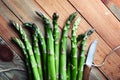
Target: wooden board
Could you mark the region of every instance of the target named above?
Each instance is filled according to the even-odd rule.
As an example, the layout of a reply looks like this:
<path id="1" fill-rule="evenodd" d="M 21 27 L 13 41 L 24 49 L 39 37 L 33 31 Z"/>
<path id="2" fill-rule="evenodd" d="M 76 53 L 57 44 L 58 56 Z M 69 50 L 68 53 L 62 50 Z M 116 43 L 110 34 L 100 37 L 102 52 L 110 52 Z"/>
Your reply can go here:
<path id="1" fill-rule="evenodd" d="M 11 20 L 12 19 L 18 22 L 19 24 L 20 22 L 18 18 L 16 18 L 16 16 L 3 4 L 0 0 L 0 36 L 4 38 L 8 44 L 9 45 L 10 45 L 12 49 L 16 51 L 20 56 L 22 56 L 21 52 L 18 47 L 17 47 L 14 45 L 13 44 L 11 41 L 11 37 L 19 37 L 17 35 L 11 27 L 11 26 L 8 25 L 10 19 Z"/>
<path id="2" fill-rule="evenodd" d="M 27 4 L 21 7 L 21 3 L 19 0 L 13 0 L 11 1 L 4 1 L 3 3 L 7 5 L 8 8 L 9 6 L 9 8 L 15 15 L 15 17 L 16 15 L 18 19 L 23 22 L 27 22 L 25 21 L 29 22 L 29 21 L 37 23 L 37 25 L 41 28 L 39 29 L 43 29 L 43 27 L 39 20 L 40 19 L 37 19 L 34 13 L 34 11 L 38 9 L 39 8 L 36 8 L 31 1 L 27 2 L 29 1 L 23 1 L 22 3 Z M 95 70 L 98 71 L 99 73 L 99 70 Z M 102 74 L 98 74 L 101 75 L 102 77 Z M 34 10 L 33 7 L 33 5 L 34 6 Z M 39 6 L 38 7 L 41 9 Z"/>
<path id="3" fill-rule="evenodd" d="M 107 7 L 113 14 L 120 22 L 120 1 L 118 0 L 101 0 Z"/>
<path id="4" fill-rule="evenodd" d="M 114 47 L 119 45 L 120 43 L 120 35 L 119 37 L 120 33 L 119 34 L 120 30 L 120 23 L 108 9 L 104 5 L 100 0 L 95 0 L 97 1 L 93 0 L 89 1 L 90 0 L 69 0 L 70 3 L 79 11 L 82 16 L 84 16 L 84 17 L 91 26 L 96 29 L 97 32 L 105 41 L 111 48 L 115 48 Z M 113 64 L 116 64 L 117 61 L 113 63 L 111 64 L 111 60 L 108 62 L 110 63 L 108 67 L 104 67 L 103 70 L 106 74 L 107 75 L 109 76 L 111 80 L 119 80 L 120 76 L 119 77 L 120 72 L 119 72 L 120 70 L 119 69 L 115 69 L 111 70 L 111 69 L 116 66 L 112 65 Z M 120 63 L 118 63 L 116 67 L 116 68 L 120 66 Z M 115 56 L 115 59 L 118 59 L 119 62 L 119 57 L 116 58 Z M 114 57 L 111 56 L 112 59 L 114 60 Z M 107 63 L 106 66 L 108 65 Z M 103 45 L 102 43 L 101 45 Z M 117 55 L 119 55 L 118 53 Z"/>
<path id="5" fill-rule="evenodd" d="M 44 34 L 44 30 L 43 25 L 40 19 L 35 15 L 34 11 L 41 11 L 45 14 L 50 18 L 54 12 L 58 12 L 59 16 L 60 14 L 59 23 L 60 29 L 62 30 L 64 23 L 70 14 L 76 11 L 76 9 L 81 13 L 79 16 L 81 15 L 83 18 L 79 26 L 77 35 L 78 34 L 83 33 L 89 29 L 91 28 L 95 28 L 96 30 L 94 34 L 88 39 L 87 47 L 89 47 L 89 44 L 95 39 L 99 39 L 99 43 L 97 47 L 97 50 L 95 55 L 95 59 L 94 63 L 98 64 L 101 63 L 104 58 L 112 48 L 118 45 L 120 37 L 119 36 L 119 29 L 117 32 L 116 30 L 120 28 L 119 23 L 116 19 L 110 12 L 102 3 L 103 2 L 91 0 L 91 2 L 90 2 L 86 0 L 82 1 L 79 5 L 76 0 L 70 1 L 71 2 L 64 0 L 52 0 L 54 1 L 48 0 L 36 0 L 30 1 L 32 0 L 27 1 L 27 0 L 22 1 L 18 0 L 2 0 L 2 2 L 0 2 L 4 5 L 1 5 L 0 6 L 8 6 L 0 12 L 1 17 L 2 16 L 1 20 L 5 18 L 6 23 L 3 24 L 7 26 L 8 26 L 6 20 L 12 19 L 18 22 L 35 22 L 40 28 L 43 34 Z M 119 73 L 120 70 L 118 66 L 120 65 L 120 63 L 115 63 L 120 60 L 120 57 L 116 53 L 112 55 L 109 59 L 104 66 L 99 69 L 106 75 L 106 76 L 112 80 L 116 80 L 120 78 Z M 101 73 L 97 73 L 98 69 L 95 69 L 96 72 L 93 71 L 93 75 L 98 74 L 99 74 L 100 77 L 102 75 Z M 98 9 L 98 7 L 103 9 L 103 12 L 97 11 L 96 13 L 96 9 Z M 85 10 L 83 6 L 84 6 L 85 2 L 89 5 L 87 8 L 85 5 Z M 7 10 L 8 13 L 4 14 L 1 14 L 4 12 L 5 13 L 6 11 Z M 104 14 L 103 13 L 104 11 L 109 12 Z M 15 31 L 10 31 L 9 35 L 10 34 Z M 3 36 L 5 32 L 1 32 L 1 33 Z M 80 4 L 82 5 L 79 9 L 79 6 Z M 69 39 L 71 34 L 69 32 Z M 112 56 L 113 56 L 117 59 L 114 59 Z M 94 80 L 94 76 L 93 78 L 90 80 Z M 114 26 L 119 26 L 117 27 L 112 27 Z M 12 36 L 16 35 L 15 33 L 14 35 L 10 35 Z M 7 36 L 8 36 L 8 34 L 4 35 Z M 75 6 L 76 8 L 72 7 Z M 99 20 L 100 22 L 96 21 Z M 5 38 L 8 39 L 9 37 Z M 90 10 L 88 8 L 90 7 Z M 90 11 L 91 9 L 93 11 Z M 107 18 L 110 17 L 110 19 Z M 91 3 L 93 2 L 94 4 Z M 73 5 L 70 4 L 72 3 Z M 94 12 L 94 17 L 93 15 Z M 14 17 L 11 16 L 13 15 Z M 108 30 L 107 32 L 105 31 Z M 98 2 L 98 6 L 97 4 Z M 6 9 L 7 7 L 8 9 Z M 10 17 L 9 15 L 10 13 Z M 15 20 L 14 18 L 15 16 Z M 105 25 L 105 29 L 104 27 Z M 114 40 L 115 38 L 115 42 Z M 105 78 L 104 76 L 103 78 Z M 100 80 L 99 78 L 98 80 Z M 86 10 L 88 11 L 85 11 Z M 101 23 L 103 24 L 100 24 Z"/>
<path id="6" fill-rule="evenodd" d="M 59 1 L 53 0 L 52 2 L 49 0 L 47 0 L 47 2 L 46 4 L 46 0 L 36 0 L 36 2 L 38 2 L 40 6 L 47 5 L 44 7 L 42 7 L 47 13 L 48 14 L 51 16 L 54 11 L 58 12 L 61 16 L 63 13 L 63 12 L 60 11 L 63 11 L 64 11 L 64 13 L 65 16 L 63 17 L 66 17 L 66 15 L 71 14 L 69 13 L 75 12 L 75 10 L 70 4 L 69 5 L 67 1 L 61 1 L 62 3 L 59 2 Z M 95 57 L 95 61 L 96 63 L 100 63 L 103 59 L 104 56 L 105 58 L 106 53 L 107 53 L 111 50 L 107 50 L 107 47 L 109 47 L 105 44 L 106 42 L 107 41 L 103 42 L 105 41 L 102 39 L 98 39 L 101 40 L 98 42 L 100 42 L 98 46 L 98 50 Z M 78 29 L 78 34 L 82 33 L 88 29 L 92 27 L 87 23 L 87 20 L 86 22 L 83 18 L 80 25 L 80 27 Z M 111 76 L 110 73 L 115 71 L 118 66 L 116 64 L 116 68 L 111 67 L 111 69 L 110 70 L 104 69 L 108 66 L 109 67 L 110 66 L 108 62 L 105 67 L 104 65 L 103 71 L 108 74 L 110 75 L 108 76 Z M 92 35 L 90 38 L 92 39 L 90 39 L 91 41 L 95 39 L 95 38 L 99 38 L 100 37 L 101 38 L 101 34 L 100 36 L 96 34 L 93 35 L 95 36 Z M 112 58 L 109 59 L 114 61 L 114 58 L 110 59 Z M 120 58 L 119 57 L 119 56 L 116 55 L 116 57 Z M 69 9 L 66 11 L 63 10 Z M 61 21 L 65 21 L 64 20 L 62 17 L 63 20 Z M 113 64 L 115 63 L 111 61 Z M 59 5 L 57 8 L 58 3 Z M 105 46 L 106 48 L 102 47 Z M 92 36 L 93 36 L 93 38 L 91 38 Z M 64 25 L 59 25 L 62 26 Z M 76 0 L 75 2 L 77 2 Z M 49 10 L 50 8 L 50 12 Z M 119 70 L 118 68 L 117 70 Z M 55 4 L 52 4 L 53 3 Z M 64 5 L 65 4 L 67 5 Z M 66 12 L 66 14 L 65 13 Z"/>

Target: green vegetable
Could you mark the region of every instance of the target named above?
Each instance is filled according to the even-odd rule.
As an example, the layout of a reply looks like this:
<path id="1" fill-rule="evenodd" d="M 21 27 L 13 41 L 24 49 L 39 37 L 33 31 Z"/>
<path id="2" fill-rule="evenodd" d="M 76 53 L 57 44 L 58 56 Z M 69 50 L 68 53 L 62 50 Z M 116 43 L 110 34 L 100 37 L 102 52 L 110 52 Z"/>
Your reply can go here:
<path id="1" fill-rule="evenodd" d="M 12 38 L 13 41 L 21 48 L 23 53 L 25 57 L 25 63 L 27 68 L 29 80 L 32 80 L 32 75 L 31 66 L 29 58 L 29 55 L 28 55 L 24 44 L 20 39 L 16 38 Z"/>
<path id="2" fill-rule="evenodd" d="M 39 47 L 38 40 L 38 33 L 36 27 L 32 26 L 36 24 L 32 23 L 31 24 L 29 23 L 24 23 L 25 27 L 29 29 L 31 32 L 31 34 L 33 39 L 32 43 L 33 41 L 33 50 L 34 54 L 37 64 L 39 74 L 40 78 L 40 80 L 43 80 L 42 67 L 41 63 L 41 59 Z"/>
<path id="3" fill-rule="evenodd" d="M 85 59 L 86 47 L 86 43 L 87 39 L 94 31 L 94 29 L 89 29 L 91 30 L 88 30 L 85 34 L 81 44 L 82 45 L 81 52 L 81 56 L 80 57 L 78 69 L 77 80 L 82 80 L 83 76 L 83 72 Z"/>
<path id="4" fill-rule="evenodd" d="M 28 40 L 27 36 L 21 26 L 22 25 L 18 25 L 20 24 L 13 22 L 15 21 L 11 21 L 11 23 L 15 29 L 19 32 L 25 44 L 26 50 L 27 48 L 28 56 L 29 54 L 31 64 L 34 77 L 34 80 L 40 80 L 40 78 L 38 70 L 37 65 L 33 52 L 32 47 L 29 40 Z"/>
<path id="5" fill-rule="evenodd" d="M 52 26 L 49 19 L 41 13 L 40 12 L 38 13 L 37 11 L 36 13 L 39 17 L 43 19 L 46 32 L 46 37 L 47 51 L 48 55 L 47 56 L 47 63 L 48 61 L 47 65 L 49 65 L 46 67 L 50 68 L 48 70 L 48 80 L 56 80 L 56 77 L 55 72 L 56 74 L 55 69 L 55 65 L 54 52 L 54 42 L 52 32 Z"/>
<path id="6" fill-rule="evenodd" d="M 80 34 L 79 36 L 78 34 L 77 41 L 78 42 L 80 41 L 84 38 L 85 34 L 84 34 Z"/>
<path id="7" fill-rule="evenodd" d="M 56 80 L 58 80 L 59 76 L 59 47 L 60 43 L 59 45 L 60 37 L 60 33 L 59 32 L 58 21 L 57 23 L 59 16 L 57 13 L 54 13 L 53 16 L 53 24 L 54 30 L 53 31 L 54 45 L 54 50 L 55 56 L 54 54 L 55 58 L 55 64 L 56 76 Z"/>
<path id="8" fill-rule="evenodd" d="M 42 64 L 43 70 L 43 76 L 44 78 L 42 79 L 46 80 L 47 75 L 46 68 L 47 63 L 46 60 L 46 54 L 47 56 L 46 51 L 46 45 L 44 37 L 42 34 L 40 28 L 39 30 L 39 26 L 38 28 L 36 24 L 28 23 L 24 23 L 25 26 L 30 26 L 30 24 L 33 31 L 35 31 L 33 30 L 37 31 L 38 37 L 38 39 L 40 43 L 41 54 L 42 58 L 41 56 L 42 60 Z"/>
<path id="9" fill-rule="evenodd" d="M 74 13 L 70 15 L 67 21 L 63 30 L 61 41 L 60 50 L 60 62 L 59 60 L 60 64 L 59 62 L 60 66 L 60 80 L 66 80 L 67 79 L 66 70 L 66 55 L 67 45 L 68 31 L 70 27 L 70 25 L 75 17 L 76 17 L 76 15 L 78 14 Z"/>
<path id="10" fill-rule="evenodd" d="M 67 80 L 70 80 L 71 75 L 70 77 L 71 74 L 70 73 L 71 69 L 70 71 L 71 62 L 70 64 L 70 58 L 68 58 L 67 61 Z"/>
<path id="11" fill-rule="evenodd" d="M 77 43 L 76 36 L 77 28 L 81 20 L 81 17 L 79 17 L 75 22 L 73 26 L 72 32 L 71 43 L 72 48 L 71 51 L 71 72 L 70 70 L 71 74 L 70 72 L 71 75 L 70 80 L 76 80 L 77 74 Z"/>

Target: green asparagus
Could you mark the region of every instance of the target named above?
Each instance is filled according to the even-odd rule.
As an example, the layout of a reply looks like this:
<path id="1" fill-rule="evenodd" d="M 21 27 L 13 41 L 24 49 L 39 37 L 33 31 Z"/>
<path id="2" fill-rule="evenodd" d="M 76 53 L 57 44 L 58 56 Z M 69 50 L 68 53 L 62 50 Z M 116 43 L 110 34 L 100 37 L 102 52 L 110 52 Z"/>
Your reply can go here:
<path id="1" fill-rule="evenodd" d="M 81 17 L 79 17 L 75 22 L 73 26 L 72 32 L 71 43 L 72 48 L 71 51 L 71 72 L 70 70 L 71 74 L 70 72 L 71 75 L 70 80 L 76 80 L 77 74 L 77 45 L 76 34 L 77 28 L 81 20 Z"/>
<path id="2" fill-rule="evenodd" d="M 13 41 L 21 48 L 23 53 L 24 53 L 25 59 L 25 63 L 27 68 L 29 80 L 32 80 L 32 74 L 30 62 L 29 57 L 28 55 L 24 44 L 20 39 L 16 38 L 12 38 Z"/>
<path id="3" fill-rule="evenodd" d="M 42 34 L 40 28 L 39 30 L 39 26 L 38 28 L 36 24 L 27 23 L 24 23 L 25 26 L 27 26 L 31 27 L 34 32 L 34 30 L 37 31 L 38 35 L 38 39 L 40 43 L 41 54 L 42 58 L 41 56 L 42 59 L 42 63 L 43 71 L 43 79 L 46 80 L 46 45 L 45 40 Z"/>
<path id="4" fill-rule="evenodd" d="M 85 34 L 79 34 L 77 38 L 77 43 L 80 41 L 84 38 Z"/>
<path id="5" fill-rule="evenodd" d="M 70 67 L 71 63 L 70 62 L 70 57 L 67 57 L 67 80 L 70 80 L 70 76 L 71 75 L 70 72 L 71 74 L 70 70 L 71 72 Z"/>
<path id="6" fill-rule="evenodd" d="M 55 59 L 55 64 L 56 76 L 56 80 L 58 80 L 59 76 L 59 44 L 60 36 L 58 24 L 57 19 L 58 21 L 59 15 L 56 13 L 54 13 L 53 16 L 53 24 L 54 30 L 53 31 L 54 45 L 54 51 L 55 55 L 54 53 Z"/>
<path id="7" fill-rule="evenodd" d="M 70 27 L 70 23 L 71 24 L 73 20 L 76 16 L 77 15 L 76 12 L 72 14 L 71 14 L 68 19 L 64 27 L 61 40 L 60 51 L 61 51 L 60 54 L 60 62 L 59 60 L 60 68 L 60 73 L 59 71 L 60 75 L 60 80 L 66 80 L 67 79 L 66 70 L 66 57 L 67 43 L 68 31 Z"/>
<path id="8" fill-rule="evenodd" d="M 34 80 L 40 80 L 40 78 L 38 70 L 37 65 L 33 52 L 32 47 L 29 40 L 28 40 L 27 36 L 21 26 L 22 25 L 18 25 L 20 24 L 13 22 L 15 21 L 11 21 L 11 23 L 15 29 L 19 32 L 25 44 L 26 50 L 27 48 L 28 56 L 29 54 L 31 64 L 34 77 Z"/>
<path id="9" fill-rule="evenodd" d="M 37 64 L 39 74 L 40 78 L 40 80 L 43 80 L 42 70 L 41 59 L 39 47 L 38 40 L 38 33 L 36 29 L 33 25 L 36 25 L 33 23 L 29 24 L 31 23 L 24 23 L 25 27 L 29 29 L 31 32 L 31 33 L 33 40 L 33 50 L 34 54 Z"/>
<path id="10" fill-rule="evenodd" d="M 82 80 L 83 76 L 84 63 L 85 59 L 86 47 L 86 43 L 87 39 L 94 31 L 94 29 L 89 29 L 91 30 L 88 30 L 85 34 L 81 44 L 82 46 L 81 50 L 81 54 L 79 62 L 78 69 L 77 80 Z"/>
<path id="11" fill-rule="evenodd" d="M 47 67 L 49 68 L 48 71 L 48 80 L 56 80 L 56 77 L 55 72 L 56 74 L 55 69 L 55 65 L 54 52 L 54 42 L 52 32 L 52 26 L 49 19 L 44 15 L 40 12 L 36 12 L 36 13 L 39 17 L 43 19 L 46 32 L 46 37 L 47 51 L 48 55 L 47 56 L 47 63 L 48 61 Z"/>

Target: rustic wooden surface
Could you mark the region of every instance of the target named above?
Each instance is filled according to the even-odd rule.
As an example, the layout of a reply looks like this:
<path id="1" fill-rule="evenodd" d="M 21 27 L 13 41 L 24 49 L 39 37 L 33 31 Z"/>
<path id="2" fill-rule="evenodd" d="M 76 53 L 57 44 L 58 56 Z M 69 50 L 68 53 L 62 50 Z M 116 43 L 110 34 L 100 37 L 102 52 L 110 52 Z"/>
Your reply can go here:
<path id="1" fill-rule="evenodd" d="M 96 52 L 95 57 L 94 63 L 96 64 L 100 64 L 103 60 L 110 50 L 119 45 L 120 45 L 120 23 L 116 18 L 102 2 L 101 0 L 57 0 L 21 0 L 23 1 L 17 0 L 1 0 L 0 3 L 0 36 L 2 36 L 15 51 L 18 52 L 21 57 L 22 55 L 22 54 L 19 49 L 19 48 L 14 45 L 10 40 L 11 37 L 18 37 L 14 30 L 8 25 L 9 20 L 11 20 L 11 19 L 21 24 L 24 22 L 35 22 L 40 28 L 43 34 L 44 34 L 44 30 L 43 25 L 39 18 L 38 19 L 34 12 L 35 11 L 41 11 L 45 14 L 51 19 L 52 14 L 55 12 L 56 12 L 60 15 L 59 22 L 59 26 L 61 31 L 63 29 L 64 23 L 70 14 L 76 11 L 80 14 L 78 15 L 83 17 L 81 22 L 78 28 L 78 32 L 77 34 L 83 33 L 87 30 L 91 28 L 93 28 L 96 30 L 94 34 L 89 38 L 87 43 L 87 47 L 89 47 L 89 45 L 94 39 L 98 39 L 99 41 Z M 105 65 L 99 68 L 93 68 L 91 74 L 90 80 L 108 80 L 106 79 L 113 80 L 120 80 L 120 55 L 119 53 L 115 53 L 110 56 Z M 70 38 L 70 31 L 69 33 L 69 40 Z M 115 3 L 116 3 L 115 0 L 113 0 L 114 2 Z M 120 6 L 118 2 L 117 5 L 119 5 Z"/>

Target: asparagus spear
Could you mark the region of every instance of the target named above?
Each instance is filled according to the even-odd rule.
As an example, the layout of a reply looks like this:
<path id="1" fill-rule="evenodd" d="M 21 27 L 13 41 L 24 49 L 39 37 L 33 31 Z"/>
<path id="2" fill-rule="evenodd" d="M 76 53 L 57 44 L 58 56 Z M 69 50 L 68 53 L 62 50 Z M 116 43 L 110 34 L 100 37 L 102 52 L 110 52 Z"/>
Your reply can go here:
<path id="1" fill-rule="evenodd" d="M 28 56 L 29 54 L 31 64 L 34 77 L 34 80 L 40 80 L 39 72 L 38 71 L 37 64 L 35 60 L 35 58 L 33 52 L 32 47 L 27 37 L 27 36 L 21 26 L 22 25 L 18 25 L 20 24 L 13 22 L 15 21 L 11 21 L 11 23 L 15 29 L 19 32 L 25 44 L 26 50 L 27 48 Z"/>
<path id="2" fill-rule="evenodd" d="M 53 33 L 54 42 L 54 46 L 55 60 L 55 64 L 56 76 L 56 80 L 58 80 L 59 76 L 59 44 L 60 34 L 58 29 L 59 27 L 58 26 L 58 22 L 57 21 L 59 17 L 60 16 L 56 13 L 54 13 L 53 16 L 53 26 L 54 28 Z"/>
<path id="3" fill-rule="evenodd" d="M 79 34 L 77 38 L 77 43 L 80 41 L 84 38 L 85 34 Z"/>
<path id="4" fill-rule="evenodd" d="M 68 31 L 70 27 L 70 25 L 73 20 L 76 16 L 78 14 L 74 13 L 70 15 L 67 21 L 63 30 L 61 41 L 60 50 L 61 51 L 60 54 L 60 62 L 59 60 L 60 64 L 59 62 L 60 66 L 60 80 L 66 80 L 67 79 L 66 72 L 66 55 L 67 43 Z"/>
<path id="5" fill-rule="evenodd" d="M 47 60 L 48 64 L 47 63 L 48 66 L 46 67 L 50 68 L 48 70 L 48 79 L 51 80 L 56 80 L 55 69 L 55 65 L 54 52 L 54 42 L 52 32 L 52 26 L 49 19 L 44 15 L 43 14 L 39 12 L 39 14 L 37 11 L 36 13 L 39 17 L 43 19 L 45 27 L 46 33 L 46 37 L 47 51 L 48 55 L 47 56 L 48 62 Z"/>
<path id="6" fill-rule="evenodd" d="M 43 80 L 42 70 L 41 59 L 39 47 L 38 42 L 38 33 L 36 29 L 33 25 L 36 25 L 33 23 L 24 23 L 25 27 L 31 30 L 29 31 L 33 31 L 30 33 L 32 34 L 33 42 L 33 50 L 34 54 L 37 64 L 39 74 L 40 78 L 40 80 Z"/>
<path id="7" fill-rule="evenodd" d="M 72 32 L 71 43 L 72 48 L 71 51 L 71 72 L 70 70 L 71 74 L 70 72 L 71 75 L 70 80 L 76 80 L 77 74 L 77 45 L 76 34 L 77 28 L 81 20 L 81 17 L 79 17 L 75 22 L 73 26 Z"/>
<path id="8" fill-rule="evenodd" d="M 46 45 L 45 40 L 42 34 L 40 28 L 39 30 L 39 26 L 38 28 L 36 24 L 28 23 L 24 23 L 25 26 L 27 26 L 31 27 L 32 30 L 35 31 L 33 30 L 37 31 L 38 37 L 38 39 L 40 43 L 41 52 L 42 60 L 43 74 L 43 79 L 46 80 L 46 76 L 47 78 L 46 73 Z"/>
<path id="9" fill-rule="evenodd" d="M 32 80 L 32 73 L 30 63 L 29 57 L 26 50 L 25 46 L 21 40 L 17 38 L 12 38 L 13 41 L 21 48 L 23 53 L 25 57 L 25 61 L 28 73 L 28 76 L 30 80 Z"/>
<path id="10" fill-rule="evenodd" d="M 71 63 L 70 62 L 70 57 L 67 57 L 67 80 L 70 80 L 70 74 L 71 76 L 70 71 L 71 71 L 70 68 Z"/>
<path id="11" fill-rule="evenodd" d="M 84 65 L 85 59 L 86 47 L 86 43 L 87 39 L 94 31 L 94 29 L 89 29 L 91 30 L 88 30 L 85 34 L 81 44 L 82 46 L 81 50 L 81 54 L 78 68 L 77 80 L 82 80 L 83 74 Z"/>

